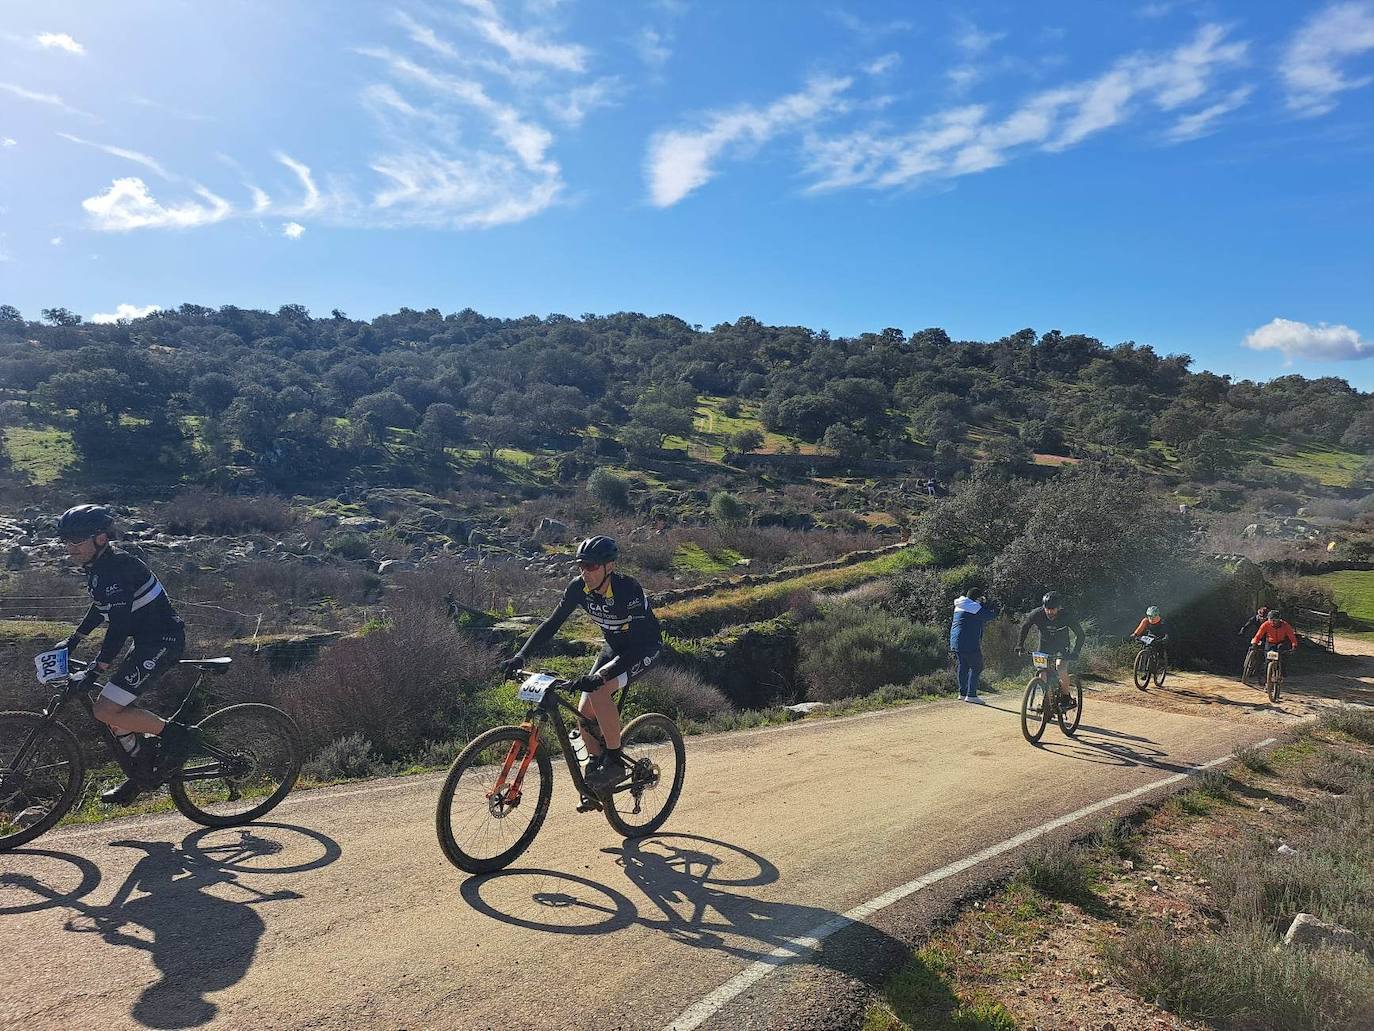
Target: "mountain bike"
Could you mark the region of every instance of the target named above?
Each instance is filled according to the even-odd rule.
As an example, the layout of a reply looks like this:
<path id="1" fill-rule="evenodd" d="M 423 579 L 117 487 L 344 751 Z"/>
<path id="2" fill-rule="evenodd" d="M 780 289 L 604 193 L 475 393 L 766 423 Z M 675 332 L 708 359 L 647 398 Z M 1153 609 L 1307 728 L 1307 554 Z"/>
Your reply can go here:
<path id="1" fill-rule="evenodd" d="M 1154 635 L 1144 635 L 1138 639 L 1142 646 L 1134 661 L 1133 674 L 1135 686 L 1141 690 L 1146 690 L 1153 676 L 1156 686 L 1162 688 L 1169 671 L 1167 658 L 1161 641 L 1159 648 L 1155 646 L 1157 640 Z"/>
<path id="2" fill-rule="evenodd" d="M 86 757 L 79 739 L 59 718 L 74 699 L 90 714 L 111 757 L 127 777 L 140 779 L 145 791 L 165 786 L 175 807 L 190 820 L 208 827 L 228 827 L 253 821 L 273 809 L 292 789 L 301 769 L 303 754 L 297 727 L 287 714 L 267 704 L 243 703 L 220 708 L 195 724 L 202 732 L 202 742 L 178 768 L 146 780 L 108 725 L 94 719 L 92 695 L 99 691 L 88 665 L 69 658 L 64 648 L 35 658 L 39 682 L 55 690 L 43 711 L 0 711 L 0 852 L 15 848 L 50 830 L 80 801 L 85 781 Z M 232 658 L 181 660 L 180 665 L 200 672 L 171 719 L 190 724 L 205 702 L 203 684 L 207 674 L 227 671 Z"/>
<path id="3" fill-rule="evenodd" d="M 621 736 L 625 764 L 620 780 L 598 795 L 588 785 L 561 709 L 580 719 L 578 708 L 558 695 L 571 684 L 550 674 L 520 670 L 517 675 L 524 677 L 516 698 L 529 704 L 523 724 L 495 727 L 472 740 L 455 759 L 442 786 L 436 810 L 436 830 L 443 853 L 452 864 L 470 874 L 486 873 L 506 867 L 529 847 L 545 820 L 552 795 L 552 763 L 540 731 L 550 724 L 580 798 L 577 812 L 602 811 L 613 829 L 628 839 L 655 833 L 669 817 L 681 793 L 685 770 L 685 749 L 679 728 L 668 716 L 658 713 L 642 714 L 625 724 Z M 594 720 L 588 717 L 584 725 L 604 749 L 604 738 Z M 616 704 L 622 711 L 627 691 L 621 690 Z"/>
<path id="4" fill-rule="evenodd" d="M 1277 703 L 1280 698 L 1284 677 L 1281 653 L 1276 649 L 1268 649 L 1265 656 L 1266 660 L 1265 685 L 1267 694 L 1271 703 Z"/>
<path id="5" fill-rule="evenodd" d="M 1064 657 L 1041 652 L 1032 652 L 1032 659 L 1035 671 L 1024 692 L 1021 710 L 1021 723 L 1023 735 L 1032 745 L 1039 741 L 1052 715 L 1056 718 L 1063 733 L 1068 736 L 1074 736 L 1081 721 L 1083 709 L 1083 691 L 1081 678 L 1076 672 L 1070 675 L 1076 696 L 1073 707 L 1066 707 L 1070 699 L 1064 696 L 1052 658 L 1067 662 Z"/>

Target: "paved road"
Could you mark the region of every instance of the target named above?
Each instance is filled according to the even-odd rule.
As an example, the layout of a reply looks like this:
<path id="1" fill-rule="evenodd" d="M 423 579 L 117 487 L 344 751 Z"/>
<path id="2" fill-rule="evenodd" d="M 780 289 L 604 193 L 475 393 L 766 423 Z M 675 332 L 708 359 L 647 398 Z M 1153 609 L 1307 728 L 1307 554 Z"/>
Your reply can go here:
<path id="1" fill-rule="evenodd" d="M 177 815 L 144 818 L 56 833 L 0 860 L 0 927 L 6 947 L 0 974 L 0 1028 L 234 1028 L 388 1029 L 524 1027 L 664 1028 L 686 1014 L 707 1028 L 842 1026 L 862 1000 L 854 978 L 874 977 L 909 942 L 913 923 L 934 914 L 944 881 L 885 908 L 871 907 L 808 962 L 767 974 L 714 1009 L 691 1008 L 771 953 L 890 890 L 1091 803 L 1158 781 L 1275 733 L 1275 724 L 1233 704 L 1166 712 L 1125 687 L 1090 692 L 1079 740 L 1069 741 L 1052 725 L 1041 749 L 1024 744 L 1010 697 L 981 708 L 950 702 L 688 741 L 688 772 L 682 802 L 661 836 L 623 843 L 598 814 L 577 815 L 565 772 L 556 784 L 550 819 L 517 870 L 470 880 L 443 862 L 433 836 L 432 811 L 439 779 L 429 776 L 304 792 L 278 808 L 271 823 L 241 830 L 194 830 Z M 1012 853 L 973 865 L 948 883 L 970 884 L 1016 862 Z M 1206 696 L 1208 683 L 1189 681 L 1186 688 Z"/>

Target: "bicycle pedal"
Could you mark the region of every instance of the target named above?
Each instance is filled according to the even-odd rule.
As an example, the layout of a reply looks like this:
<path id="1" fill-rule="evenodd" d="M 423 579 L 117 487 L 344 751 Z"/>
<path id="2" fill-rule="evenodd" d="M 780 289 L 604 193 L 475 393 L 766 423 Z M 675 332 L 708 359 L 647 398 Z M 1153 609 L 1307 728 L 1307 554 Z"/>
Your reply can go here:
<path id="1" fill-rule="evenodd" d="M 576 808 L 577 812 L 582 813 L 602 810 L 602 805 L 589 797 L 590 796 L 582 795 L 580 804 Z"/>

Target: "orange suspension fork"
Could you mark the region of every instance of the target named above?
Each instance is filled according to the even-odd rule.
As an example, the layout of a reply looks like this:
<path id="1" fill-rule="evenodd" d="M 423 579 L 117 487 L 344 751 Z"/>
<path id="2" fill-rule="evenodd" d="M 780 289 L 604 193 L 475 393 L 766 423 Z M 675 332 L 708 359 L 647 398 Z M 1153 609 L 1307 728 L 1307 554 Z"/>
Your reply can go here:
<path id="1" fill-rule="evenodd" d="M 524 777 L 538 745 L 538 726 L 532 722 L 527 722 L 521 727 L 529 732 L 529 739 L 524 744 L 524 754 L 515 777 L 511 781 L 512 795 L 509 801 L 519 800 Z M 487 797 L 500 794 L 507 782 L 507 778 L 522 746 L 521 742 L 514 742 L 510 747 L 497 783 Z"/>

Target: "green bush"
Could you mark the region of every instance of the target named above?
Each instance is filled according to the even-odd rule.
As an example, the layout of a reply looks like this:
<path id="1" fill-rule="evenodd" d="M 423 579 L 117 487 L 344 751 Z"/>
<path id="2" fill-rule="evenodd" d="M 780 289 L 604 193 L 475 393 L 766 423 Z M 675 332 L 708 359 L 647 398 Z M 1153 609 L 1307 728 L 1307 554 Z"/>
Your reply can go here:
<path id="1" fill-rule="evenodd" d="M 710 511 L 713 519 L 718 522 L 728 524 L 738 523 L 745 518 L 747 511 L 743 503 L 734 495 L 723 490 L 713 495 L 710 502 Z"/>
<path id="2" fill-rule="evenodd" d="M 601 503 L 612 510 L 626 510 L 629 506 L 629 484 L 626 479 L 603 468 L 595 469 L 588 479 L 586 487 L 588 492 Z"/>
<path id="3" fill-rule="evenodd" d="M 887 684 L 905 684 L 920 674 L 935 670 L 944 663 L 947 646 L 942 634 L 934 628 L 918 624 L 891 613 L 839 601 L 823 606 L 821 618 L 800 629 L 801 675 L 809 686 L 808 697 L 818 701 L 867 695 Z"/>
<path id="4" fill-rule="evenodd" d="M 314 779 L 327 780 L 363 777 L 371 773 L 376 762 L 372 743 L 363 733 L 354 733 L 331 742 L 325 746 L 306 764 L 305 772 Z"/>
<path id="5" fill-rule="evenodd" d="M 1052 898 L 1069 901 L 1081 900 L 1091 895 L 1087 854 L 1081 845 L 1058 842 L 1046 844 L 1028 856 L 1019 876 L 1022 881 L 1037 891 Z"/>

